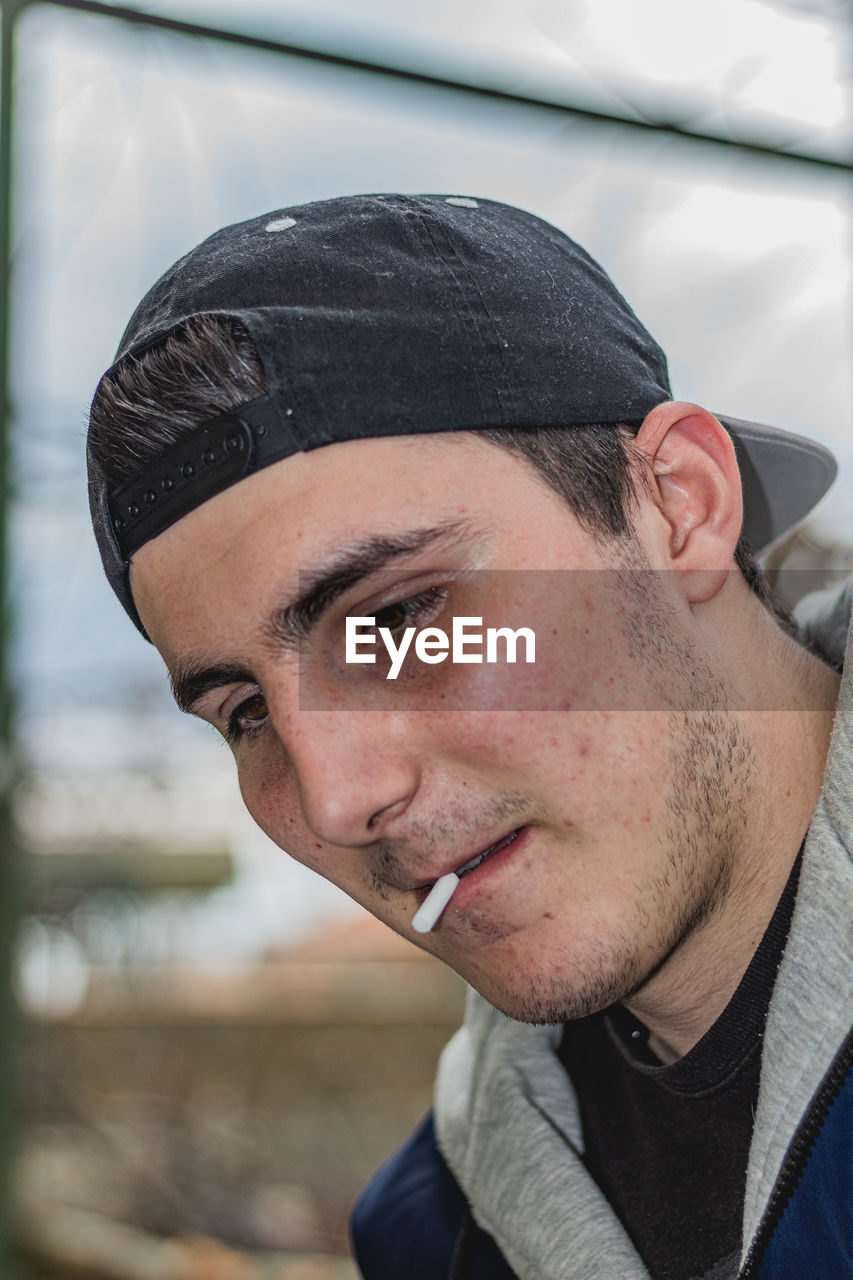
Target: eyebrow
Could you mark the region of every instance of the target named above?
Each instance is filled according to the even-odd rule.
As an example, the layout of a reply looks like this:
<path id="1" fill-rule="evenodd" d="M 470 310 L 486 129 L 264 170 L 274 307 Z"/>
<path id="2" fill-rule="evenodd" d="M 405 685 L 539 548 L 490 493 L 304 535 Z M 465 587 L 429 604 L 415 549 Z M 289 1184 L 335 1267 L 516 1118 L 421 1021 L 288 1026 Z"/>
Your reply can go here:
<path id="1" fill-rule="evenodd" d="M 180 710 L 188 714 L 193 714 L 195 706 L 202 697 L 213 689 L 236 683 L 255 683 L 255 676 L 247 667 L 234 664 L 208 665 L 203 663 L 177 662 L 170 674 L 170 682 L 173 696 Z"/>
<path id="2" fill-rule="evenodd" d="M 394 560 L 415 554 L 439 543 L 449 544 L 458 541 L 472 530 L 466 521 L 454 521 L 393 536 L 373 536 L 358 542 L 338 553 L 318 571 L 300 571 L 301 589 L 296 598 L 275 610 L 264 628 L 268 640 L 278 648 L 294 651 L 307 639 L 322 617 L 342 595 L 362 580 L 391 565 Z"/>
<path id="3" fill-rule="evenodd" d="M 474 532 L 470 523 L 460 519 L 396 535 L 376 535 L 359 541 L 332 556 L 319 570 L 300 572 L 301 589 L 294 598 L 277 607 L 263 625 L 265 640 L 279 649 L 294 653 L 310 635 L 322 617 L 342 595 L 365 578 L 391 565 L 396 559 L 415 554 L 438 544 L 451 545 Z M 203 696 L 214 689 L 233 683 L 254 683 L 257 679 L 248 667 L 236 663 L 207 664 L 190 660 L 176 663 L 170 675 L 173 696 L 179 708 L 189 714 Z"/>

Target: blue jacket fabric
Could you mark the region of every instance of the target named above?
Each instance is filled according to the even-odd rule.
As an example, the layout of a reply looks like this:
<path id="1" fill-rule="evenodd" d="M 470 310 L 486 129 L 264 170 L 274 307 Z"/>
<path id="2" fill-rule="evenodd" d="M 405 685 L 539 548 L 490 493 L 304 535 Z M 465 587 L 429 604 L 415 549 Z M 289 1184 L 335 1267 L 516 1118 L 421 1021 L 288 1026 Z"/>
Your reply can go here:
<path id="1" fill-rule="evenodd" d="M 353 1211 L 352 1232 L 355 1257 L 362 1274 L 368 1280 L 518 1280 L 491 1238 L 474 1224 L 465 1196 L 438 1150 L 431 1112 L 401 1148 L 385 1162 L 360 1196 Z"/>
<path id="2" fill-rule="evenodd" d="M 848 1039 L 846 1050 L 846 1073 L 835 1097 L 827 1100 L 829 1110 L 819 1129 L 810 1154 L 806 1153 L 804 1168 L 764 1249 L 757 1260 L 754 1280 L 791 1280 L 795 1277 L 813 1277 L 817 1280 L 849 1280 L 853 1275 L 853 1039 Z"/>

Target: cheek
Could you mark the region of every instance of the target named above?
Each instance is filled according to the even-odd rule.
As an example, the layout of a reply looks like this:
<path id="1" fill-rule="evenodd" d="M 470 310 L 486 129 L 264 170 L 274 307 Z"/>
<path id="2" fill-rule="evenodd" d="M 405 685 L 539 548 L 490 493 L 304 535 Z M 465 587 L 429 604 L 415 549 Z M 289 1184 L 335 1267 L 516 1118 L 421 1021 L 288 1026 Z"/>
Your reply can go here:
<path id="1" fill-rule="evenodd" d="M 311 843 L 306 831 L 293 772 L 283 753 L 259 745 L 241 749 L 236 757 L 238 780 L 241 794 L 247 809 L 256 823 L 273 842 L 301 861 L 306 861 L 297 852 Z"/>
<path id="2" fill-rule="evenodd" d="M 503 771 L 519 785 L 522 779 L 547 778 L 583 786 L 583 790 L 610 790 L 618 781 L 627 782 L 632 776 L 645 785 L 666 759 L 663 749 L 667 732 L 666 717 L 655 712 L 570 710 L 505 712 L 494 715 L 483 713 L 456 716 L 453 736 L 448 735 L 443 744 L 445 759 L 464 759 L 487 766 L 493 778 Z"/>
<path id="3" fill-rule="evenodd" d="M 269 745 L 265 742 L 243 753 L 236 761 L 240 791 L 247 810 L 261 830 L 286 854 L 359 900 L 358 891 L 362 878 L 358 874 L 358 863 L 347 857 L 341 849 L 318 840 L 305 821 L 294 773 L 287 754 L 279 745 Z"/>
<path id="4" fill-rule="evenodd" d="M 572 712 L 520 714 L 492 718 L 467 717 L 464 747 L 466 764 L 491 790 L 523 795 L 540 804 L 560 832 L 571 840 L 616 839 L 621 848 L 627 833 L 635 833 L 638 839 L 651 840 L 664 821 L 672 784 L 672 721 L 667 712 Z"/>

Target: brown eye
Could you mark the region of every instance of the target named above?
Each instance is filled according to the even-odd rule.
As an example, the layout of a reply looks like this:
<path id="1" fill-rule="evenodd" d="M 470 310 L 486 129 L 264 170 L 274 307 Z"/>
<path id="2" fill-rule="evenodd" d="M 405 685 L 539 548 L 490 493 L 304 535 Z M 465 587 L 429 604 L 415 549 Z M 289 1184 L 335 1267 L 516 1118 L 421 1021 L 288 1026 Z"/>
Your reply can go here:
<path id="1" fill-rule="evenodd" d="M 411 625 L 422 626 L 439 612 L 447 597 L 447 592 L 445 588 L 434 586 L 418 594 L 389 604 L 373 613 L 376 628 L 386 628 L 393 633 Z"/>
<path id="2" fill-rule="evenodd" d="M 229 741 L 233 742 L 243 736 L 259 730 L 265 725 L 268 717 L 268 708 L 263 694 L 259 692 L 242 701 L 230 715 L 226 735 Z"/>
<path id="3" fill-rule="evenodd" d="M 267 718 L 268 710 L 264 696 L 259 693 L 246 700 L 237 710 L 237 714 L 240 719 L 252 723 L 257 723 Z"/>
<path id="4" fill-rule="evenodd" d="M 408 627 L 423 627 L 440 613 L 447 600 L 448 592 L 444 586 L 431 586 L 422 592 L 393 602 L 369 612 L 377 631 L 386 631 L 392 634 L 401 633 Z"/>
<path id="5" fill-rule="evenodd" d="M 384 627 L 393 632 L 408 624 L 412 612 L 410 602 L 402 601 L 387 606 L 375 612 L 375 623 L 377 628 Z"/>

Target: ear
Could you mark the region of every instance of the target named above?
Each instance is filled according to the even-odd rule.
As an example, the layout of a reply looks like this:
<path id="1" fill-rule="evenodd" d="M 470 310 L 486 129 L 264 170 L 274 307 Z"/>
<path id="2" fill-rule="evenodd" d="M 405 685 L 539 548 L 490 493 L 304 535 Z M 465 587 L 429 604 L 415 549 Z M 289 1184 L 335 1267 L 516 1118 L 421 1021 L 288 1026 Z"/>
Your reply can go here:
<path id="1" fill-rule="evenodd" d="M 647 461 L 652 500 L 657 512 L 655 538 L 666 567 L 684 572 L 686 576 L 678 583 L 691 603 L 710 599 L 725 584 L 741 529 L 743 514 L 741 482 L 732 439 L 719 421 L 704 408 L 684 402 L 665 402 L 647 415 L 634 444 Z"/>

